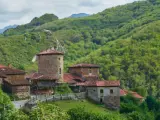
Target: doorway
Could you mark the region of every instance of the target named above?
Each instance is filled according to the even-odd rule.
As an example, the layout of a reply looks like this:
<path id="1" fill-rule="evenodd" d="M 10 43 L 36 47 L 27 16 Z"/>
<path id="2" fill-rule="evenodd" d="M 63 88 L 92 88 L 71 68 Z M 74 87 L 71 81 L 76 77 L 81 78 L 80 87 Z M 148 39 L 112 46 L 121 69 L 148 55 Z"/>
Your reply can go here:
<path id="1" fill-rule="evenodd" d="M 103 103 L 103 98 L 101 97 L 100 99 L 100 103 Z"/>

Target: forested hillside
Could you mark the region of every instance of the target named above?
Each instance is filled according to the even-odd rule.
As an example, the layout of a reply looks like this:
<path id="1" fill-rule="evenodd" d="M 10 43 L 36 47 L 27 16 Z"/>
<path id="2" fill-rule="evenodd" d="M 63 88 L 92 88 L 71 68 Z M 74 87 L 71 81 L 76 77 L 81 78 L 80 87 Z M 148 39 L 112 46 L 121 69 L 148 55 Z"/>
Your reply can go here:
<path id="1" fill-rule="evenodd" d="M 145 96 L 149 94 L 158 97 L 160 97 L 160 51 L 160 34 L 159 36 L 160 28 L 160 4 L 159 0 L 146 0 L 148 1 L 135 2 L 127 5 L 119 6 L 104 10 L 104 11 L 94 15 L 83 18 L 67 18 L 58 20 L 56 16 L 53 17 L 56 19 L 51 19 L 47 21 L 46 16 L 42 17 L 42 24 L 37 24 L 40 22 L 34 22 L 36 18 L 31 21 L 31 23 L 17 27 L 16 29 L 7 30 L 4 34 L 0 36 L 0 63 L 7 64 L 11 63 L 16 67 L 23 69 L 29 70 L 36 69 L 36 64 L 31 63 L 32 57 L 37 53 L 42 50 L 46 49 L 50 47 L 56 46 L 56 38 L 64 45 L 67 50 L 65 54 L 65 68 L 70 65 L 75 63 L 88 62 L 98 64 L 101 66 L 101 77 L 106 80 L 121 79 L 121 86 L 125 88 L 129 88 L 133 89 L 137 91 L 141 94 Z M 52 34 L 45 31 L 46 29 L 52 31 Z"/>

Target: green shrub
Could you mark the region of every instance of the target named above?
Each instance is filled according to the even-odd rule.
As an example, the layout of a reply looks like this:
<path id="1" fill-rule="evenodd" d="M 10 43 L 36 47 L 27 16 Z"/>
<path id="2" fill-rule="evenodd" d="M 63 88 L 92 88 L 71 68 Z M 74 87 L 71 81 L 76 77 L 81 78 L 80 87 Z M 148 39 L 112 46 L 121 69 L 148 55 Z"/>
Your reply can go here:
<path id="1" fill-rule="evenodd" d="M 133 112 L 128 114 L 128 120 L 145 120 L 145 118 L 143 114 L 139 112 L 135 111 Z"/>
<path id="2" fill-rule="evenodd" d="M 54 89 L 55 93 L 62 94 L 72 93 L 72 91 L 69 87 L 68 84 L 62 84 L 60 85 L 55 87 Z"/>
<path id="3" fill-rule="evenodd" d="M 119 114 L 113 113 L 99 114 L 101 113 L 94 113 L 90 111 L 85 111 L 85 109 L 83 108 L 78 107 L 80 108 L 74 108 L 69 110 L 68 113 L 70 116 L 70 120 L 125 120 L 127 119 L 123 116 Z"/>
<path id="4" fill-rule="evenodd" d="M 53 104 L 46 104 L 48 105 L 44 104 L 46 105 L 40 104 L 38 104 L 38 106 L 30 112 L 30 120 L 68 120 L 69 118 L 69 117 L 66 112 L 65 112 L 58 107 Z"/>
<path id="5" fill-rule="evenodd" d="M 160 114 L 159 112 L 156 116 L 155 120 L 160 120 Z"/>
<path id="6" fill-rule="evenodd" d="M 121 103 L 120 108 L 120 113 L 130 113 L 134 111 L 139 111 L 140 110 L 138 106 L 137 106 L 132 103 Z"/>

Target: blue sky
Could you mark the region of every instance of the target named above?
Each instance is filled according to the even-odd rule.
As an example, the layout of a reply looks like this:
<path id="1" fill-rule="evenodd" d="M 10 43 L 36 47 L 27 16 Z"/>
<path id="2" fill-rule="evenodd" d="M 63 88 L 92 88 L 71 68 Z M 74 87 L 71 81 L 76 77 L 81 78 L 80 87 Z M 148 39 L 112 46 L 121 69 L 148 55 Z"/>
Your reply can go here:
<path id="1" fill-rule="evenodd" d="M 78 13 L 85 13 L 92 14 L 100 12 L 107 8 L 114 7 L 112 6 L 122 5 L 128 3 L 130 3 L 138 0 L 0 0 L 0 28 L 2 28 L 5 26 L 9 25 L 18 24 L 18 25 L 27 23 L 31 21 L 34 17 L 38 17 L 46 13 L 52 13 L 56 15 L 60 18 L 62 18 L 70 16 L 71 14 Z"/>

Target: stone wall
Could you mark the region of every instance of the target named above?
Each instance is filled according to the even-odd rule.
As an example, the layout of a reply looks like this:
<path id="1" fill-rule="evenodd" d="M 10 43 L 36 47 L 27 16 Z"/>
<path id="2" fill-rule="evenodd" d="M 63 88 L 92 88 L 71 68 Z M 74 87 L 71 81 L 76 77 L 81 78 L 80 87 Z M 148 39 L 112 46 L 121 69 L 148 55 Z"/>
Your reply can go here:
<path id="1" fill-rule="evenodd" d="M 82 69 L 80 68 L 69 68 L 69 73 L 74 74 L 75 74 L 82 77 Z"/>
<path id="2" fill-rule="evenodd" d="M 100 90 L 103 89 L 104 93 L 103 91 L 103 96 L 120 96 L 120 88 L 118 87 L 97 87 L 98 91 L 98 96 L 100 96 Z M 110 90 L 114 91 L 113 92 L 111 95 Z"/>
<path id="3" fill-rule="evenodd" d="M 84 78 L 86 79 L 84 80 L 97 80 L 99 76 L 99 68 L 69 68 L 69 73 L 75 74 L 80 76 Z M 93 76 L 93 75 L 97 77 L 95 78 L 90 77 L 88 76 Z"/>
<path id="4" fill-rule="evenodd" d="M 106 106 L 107 107 L 111 109 L 119 109 L 120 105 L 120 90 L 119 92 L 120 88 L 118 87 L 87 87 L 87 97 L 91 99 L 96 102 L 100 103 L 104 103 Z M 113 90 L 113 92 L 111 95 L 110 90 Z M 99 92 L 102 90 L 103 90 L 103 93 Z"/>
<path id="5" fill-rule="evenodd" d="M 30 93 L 28 92 L 18 92 L 13 95 L 15 95 L 19 98 L 22 98 L 20 99 L 25 98 L 26 98 L 30 96 Z"/>
<path id="6" fill-rule="evenodd" d="M 87 97 L 91 99 L 96 102 L 100 102 L 99 96 L 98 95 L 98 91 L 97 87 L 87 87 Z"/>
<path id="7" fill-rule="evenodd" d="M 12 90 L 12 93 L 23 92 L 29 92 L 30 91 L 30 87 L 28 86 L 20 85 L 22 86 L 10 86 Z"/>
<path id="8" fill-rule="evenodd" d="M 21 74 L 23 75 L 7 75 L 7 78 L 6 79 L 15 81 L 18 80 L 24 80 L 25 78 L 25 74 Z"/>
<path id="9" fill-rule="evenodd" d="M 107 107 L 111 109 L 119 109 L 120 107 L 120 96 L 105 96 L 104 99 L 104 103 L 106 106 Z"/>
<path id="10" fill-rule="evenodd" d="M 30 96 L 30 86 L 23 86 L 25 85 L 18 86 L 14 86 L 4 81 L 3 87 L 6 92 L 16 95 L 18 98 L 25 98 Z"/>
<path id="11" fill-rule="evenodd" d="M 18 98 L 25 98 L 30 96 L 30 86 L 11 86 L 12 90 L 12 94 L 16 95 Z"/>
<path id="12" fill-rule="evenodd" d="M 38 57 L 38 72 L 43 74 L 50 75 L 54 75 L 59 78 L 59 82 L 62 82 L 63 80 L 63 55 L 41 55 L 39 56 Z"/>
<path id="13" fill-rule="evenodd" d="M 3 78 L 0 78 L 0 85 L 4 84 L 3 83 Z"/>

